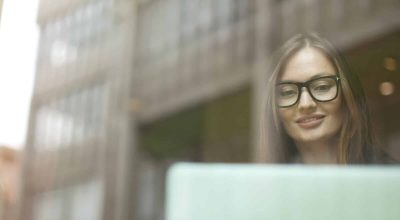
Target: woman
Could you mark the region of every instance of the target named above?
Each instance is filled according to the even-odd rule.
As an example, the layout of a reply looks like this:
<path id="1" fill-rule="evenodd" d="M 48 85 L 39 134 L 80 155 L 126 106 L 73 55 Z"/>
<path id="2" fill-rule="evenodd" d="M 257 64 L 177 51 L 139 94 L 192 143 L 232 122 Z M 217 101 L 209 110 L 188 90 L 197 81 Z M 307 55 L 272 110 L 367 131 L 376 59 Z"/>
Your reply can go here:
<path id="1" fill-rule="evenodd" d="M 262 132 L 262 142 L 272 157 L 270 162 L 318 164 L 325 163 L 331 164 L 370 163 L 377 162 L 378 157 L 374 135 L 371 128 L 368 110 L 365 97 L 360 83 L 357 77 L 348 70 L 342 58 L 329 42 L 314 34 L 300 34 L 287 41 L 280 49 L 273 59 L 271 75 L 268 81 L 265 115 Z"/>

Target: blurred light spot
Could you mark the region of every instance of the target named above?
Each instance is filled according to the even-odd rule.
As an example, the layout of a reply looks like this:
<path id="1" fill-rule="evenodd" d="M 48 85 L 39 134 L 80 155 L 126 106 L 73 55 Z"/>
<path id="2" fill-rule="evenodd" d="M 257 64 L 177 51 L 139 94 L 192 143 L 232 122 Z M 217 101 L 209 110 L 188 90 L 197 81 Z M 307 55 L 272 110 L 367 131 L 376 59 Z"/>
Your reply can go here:
<path id="1" fill-rule="evenodd" d="M 393 83 L 391 82 L 382 82 L 379 87 L 381 94 L 386 96 L 390 95 L 394 93 L 395 87 Z"/>
<path id="2" fill-rule="evenodd" d="M 383 63 L 384 68 L 390 71 L 395 71 L 397 68 L 397 63 L 395 59 L 391 57 L 385 57 Z"/>

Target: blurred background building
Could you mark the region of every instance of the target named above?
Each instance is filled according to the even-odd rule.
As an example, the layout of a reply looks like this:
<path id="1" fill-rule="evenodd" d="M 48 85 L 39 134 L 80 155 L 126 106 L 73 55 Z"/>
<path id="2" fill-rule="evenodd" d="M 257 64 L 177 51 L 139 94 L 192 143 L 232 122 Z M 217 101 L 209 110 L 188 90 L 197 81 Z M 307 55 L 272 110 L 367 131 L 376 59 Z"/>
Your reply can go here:
<path id="1" fill-rule="evenodd" d="M 164 220 L 164 190 L 166 169 L 175 161 L 220 162 L 264 162 L 270 155 L 258 143 L 258 131 L 269 57 L 280 44 L 298 32 L 315 31 L 331 40 L 346 56 L 352 68 L 361 78 L 373 110 L 375 123 L 382 136 L 382 141 L 394 157 L 400 158 L 400 118 L 396 114 L 400 109 L 400 74 L 398 65 L 400 61 L 400 2 L 396 0 L 326 0 L 137 0 L 41 0 L 38 16 L 40 35 L 37 68 L 19 200 L 20 220 L 136 219 L 145 220 Z"/>

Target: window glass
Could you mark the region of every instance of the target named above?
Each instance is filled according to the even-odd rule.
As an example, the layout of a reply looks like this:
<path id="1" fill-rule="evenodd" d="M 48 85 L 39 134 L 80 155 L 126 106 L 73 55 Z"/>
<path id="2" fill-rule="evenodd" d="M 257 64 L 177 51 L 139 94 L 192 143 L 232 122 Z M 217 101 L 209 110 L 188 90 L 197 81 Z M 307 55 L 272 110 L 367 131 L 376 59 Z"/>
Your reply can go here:
<path id="1" fill-rule="evenodd" d="M 40 108 L 36 114 L 35 135 L 35 148 L 48 150 L 61 148 L 70 146 L 71 145 L 81 145 L 85 140 L 101 138 L 100 137 L 101 130 L 105 128 L 108 98 L 108 87 L 106 87 L 104 83 L 100 83 L 64 96 L 61 99 L 53 101 Z"/>
<path id="2" fill-rule="evenodd" d="M 63 219 L 62 212 L 64 208 L 64 199 L 63 192 L 61 191 L 54 191 L 56 192 L 51 192 L 40 195 L 36 198 L 36 200 L 34 210 L 34 215 L 33 219 L 36 220 L 61 220 Z"/>
<path id="3" fill-rule="evenodd" d="M 34 207 L 34 220 L 62 220 L 66 219 L 75 220 L 101 220 L 103 197 L 103 185 L 102 181 L 98 179 L 93 180 L 76 185 L 70 186 L 59 190 L 42 193 L 37 195 Z"/>

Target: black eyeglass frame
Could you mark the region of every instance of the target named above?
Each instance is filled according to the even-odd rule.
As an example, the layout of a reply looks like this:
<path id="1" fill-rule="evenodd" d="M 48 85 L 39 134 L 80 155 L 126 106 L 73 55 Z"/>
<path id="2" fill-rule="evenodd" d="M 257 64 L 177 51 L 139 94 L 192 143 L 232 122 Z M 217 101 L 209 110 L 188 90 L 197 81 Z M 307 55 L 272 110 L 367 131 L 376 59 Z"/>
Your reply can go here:
<path id="1" fill-rule="evenodd" d="M 298 93 L 296 101 L 292 104 L 290 105 L 280 106 L 279 104 L 277 105 L 281 108 L 287 108 L 295 105 L 299 102 L 301 95 L 303 86 L 304 87 L 305 87 L 310 95 L 313 99 L 314 100 L 320 102 L 328 102 L 333 100 L 337 98 L 339 91 L 340 83 L 340 77 L 336 75 L 332 75 L 328 76 L 323 76 L 316 78 L 311 79 L 305 82 L 283 82 L 276 84 L 276 86 L 288 84 L 292 85 L 296 85 L 298 90 Z M 335 80 L 336 86 L 337 87 L 335 96 L 331 99 L 327 100 L 320 100 L 314 97 L 314 96 L 310 90 L 309 85 L 313 82 L 317 80 L 323 79 L 325 78 L 330 78 Z"/>

